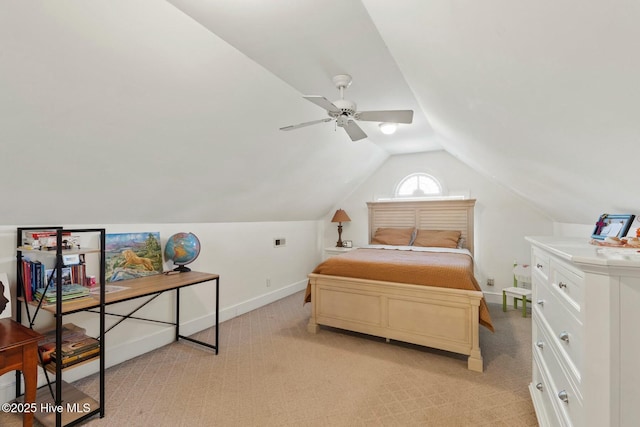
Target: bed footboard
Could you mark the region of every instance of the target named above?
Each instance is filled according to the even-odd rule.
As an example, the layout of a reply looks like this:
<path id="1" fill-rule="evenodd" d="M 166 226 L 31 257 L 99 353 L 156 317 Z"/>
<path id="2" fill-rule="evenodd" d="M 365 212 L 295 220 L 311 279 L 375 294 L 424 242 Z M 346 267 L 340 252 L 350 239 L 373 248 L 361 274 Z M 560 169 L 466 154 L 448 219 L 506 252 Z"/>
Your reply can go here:
<path id="1" fill-rule="evenodd" d="M 483 361 L 479 344 L 479 307 L 482 296 L 482 292 L 351 278 L 310 274 L 312 312 L 308 325 L 308 332 L 315 333 L 319 330 L 319 325 L 324 325 L 425 346 L 453 352 L 468 355 L 468 369 L 479 372 L 483 372 Z"/>

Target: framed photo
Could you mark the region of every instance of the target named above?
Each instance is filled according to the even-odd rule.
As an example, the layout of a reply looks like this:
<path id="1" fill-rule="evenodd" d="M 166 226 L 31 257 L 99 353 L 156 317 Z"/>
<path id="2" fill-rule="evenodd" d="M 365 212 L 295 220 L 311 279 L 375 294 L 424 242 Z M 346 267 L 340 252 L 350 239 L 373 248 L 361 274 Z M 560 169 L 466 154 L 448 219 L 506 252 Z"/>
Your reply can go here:
<path id="1" fill-rule="evenodd" d="M 44 282 L 49 281 L 49 287 L 55 289 L 57 281 L 57 269 L 45 269 L 45 276 L 46 280 Z M 61 270 L 61 276 L 62 280 L 61 281 L 63 286 L 72 284 L 72 275 L 70 267 L 63 267 Z"/>
<path id="2" fill-rule="evenodd" d="M 616 237 L 620 238 L 626 236 L 635 218 L 635 215 L 629 214 L 602 214 L 597 221 L 591 237 L 595 239 L 602 240 L 608 237 Z"/>
<path id="3" fill-rule="evenodd" d="M 352 248 L 352 241 L 350 240 L 346 240 L 344 241 L 343 242 L 343 247 L 348 248 Z"/>

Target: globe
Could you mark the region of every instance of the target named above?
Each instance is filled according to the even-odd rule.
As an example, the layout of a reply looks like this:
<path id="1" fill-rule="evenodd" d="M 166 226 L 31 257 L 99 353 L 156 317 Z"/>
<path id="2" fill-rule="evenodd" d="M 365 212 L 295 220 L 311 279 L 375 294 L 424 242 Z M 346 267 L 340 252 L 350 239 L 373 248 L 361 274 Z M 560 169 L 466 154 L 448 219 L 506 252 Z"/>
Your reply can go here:
<path id="1" fill-rule="evenodd" d="M 190 271 L 190 269 L 184 266 L 194 261 L 198 256 L 200 252 L 200 240 L 192 233 L 180 232 L 171 236 L 166 243 L 164 253 L 166 260 L 173 261 L 173 264 L 179 266 L 173 270 L 175 271 Z"/>

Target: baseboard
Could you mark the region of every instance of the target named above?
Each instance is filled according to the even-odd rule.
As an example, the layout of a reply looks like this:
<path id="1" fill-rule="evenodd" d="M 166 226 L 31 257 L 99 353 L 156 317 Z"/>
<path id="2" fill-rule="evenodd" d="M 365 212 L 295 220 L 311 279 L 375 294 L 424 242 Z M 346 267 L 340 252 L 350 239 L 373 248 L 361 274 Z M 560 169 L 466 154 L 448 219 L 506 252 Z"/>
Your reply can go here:
<path id="1" fill-rule="evenodd" d="M 489 303 L 498 304 L 502 304 L 502 292 L 491 292 L 483 291 L 483 294 L 486 302 Z"/>
<path id="2" fill-rule="evenodd" d="M 109 346 L 104 364 L 108 368 L 171 343 L 175 338 L 175 332 L 174 327 L 168 326 L 155 333 L 139 337 L 133 337 L 128 341 Z M 271 303 L 305 289 L 307 283 L 306 279 L 228 307 L 221 308 L 219 314 L 220 323 L 251 311 Z M 181 335 L 189 336 L 212 326 L 215 322 L 215 312 L 179 325 Z M 0 402 L 7 402 L 15 399 L 15 373 L 11 372 L 0 376 Z M 65 381 L 72 382 L 98 372 L 99 368 L 99 361 L 87 363 L 65 372 Z M 45 375 L 39 367 L 38 382 L 39 387 L 46 384 Z"/>
<path id="3" fill-rule="evenodd" d="M 305 289 L 308 281 L 306 279 L 250 299 L 234 305 L 220 309 L 219 316 L 219 320 L 221 323 L 254 310 Z M 208 328 L 215 323 L 215 314 L 211 313 L 196 319 L 193 319 L 180 325 L 181 335 L 191 335 Z"/>
<path id="4" fill-rule="evenodd" d="M 225 308 L 219 312 L 221 321 L 228 320 L 254 310 L 305 289 L 308 281 L 307 279 L 306 279 L 287 286 L 248 300 L 230 307 Z M 196 332 L 205 328 L 201 328 L 194 332 Z"/>

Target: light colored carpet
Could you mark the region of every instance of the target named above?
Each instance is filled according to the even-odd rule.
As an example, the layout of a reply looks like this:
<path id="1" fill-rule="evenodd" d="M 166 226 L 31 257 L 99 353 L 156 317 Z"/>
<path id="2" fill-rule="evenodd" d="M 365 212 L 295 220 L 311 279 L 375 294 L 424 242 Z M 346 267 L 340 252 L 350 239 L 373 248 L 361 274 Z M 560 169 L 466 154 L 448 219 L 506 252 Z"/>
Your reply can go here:
<path id="1" fill-rule="evenodd" d="M 537 422 L 527 387 L 531 377 L 531 318 L 522 318 L 519 310 L 502 311 L 499 305 L 489 305 L 496 330 L 493 334 L 481 326 L 480 342 L 485 364 L 485 373 L 470 372 L 466 367 L 466 357 L 426 348 L 323 327 L 317 335 L 309 334 L 306 329 L 311 306 L 302 306 L 303 294 L 299 293 L 220 324 L 220 354 L 184 341 L 174 343 L 111 368 L 106 371 L 106 416 L 102 419 L 95 417 L 84 424 L 90 426 L 368 426 L 534 426 Z M 75 386 L 97 397 L 98 377 L 94 375 L 76 382 Z M 20 426 L 20 418 L 1 414 L 1 426 Z M 212 329 L 197 334 L 197 338 L 213 342 Z"/>

